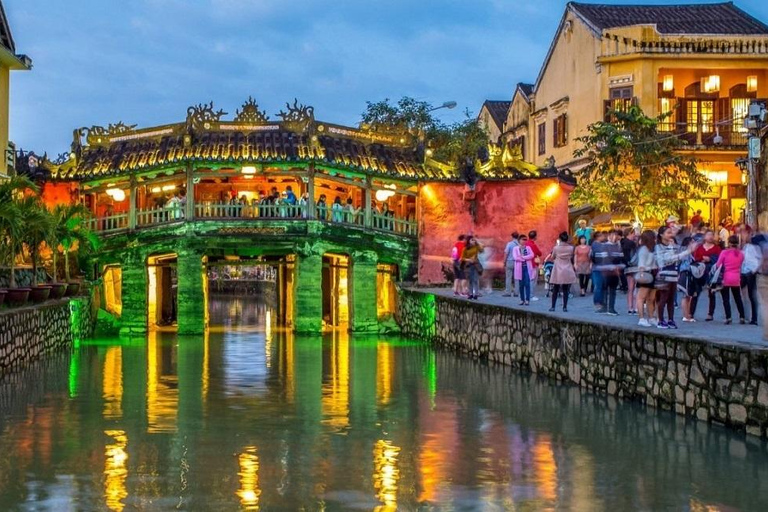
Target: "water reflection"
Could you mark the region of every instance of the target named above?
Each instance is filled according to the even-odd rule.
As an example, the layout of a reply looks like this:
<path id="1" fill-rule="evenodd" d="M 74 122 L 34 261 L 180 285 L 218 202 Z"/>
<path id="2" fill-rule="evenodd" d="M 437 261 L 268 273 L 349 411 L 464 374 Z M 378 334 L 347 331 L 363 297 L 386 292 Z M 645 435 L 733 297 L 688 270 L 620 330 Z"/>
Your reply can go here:
<path id="1" fill-rule="evenodd" d="M 12 386 L 0 386 L 0 510 L 33 508 L 66 509 L 73 502 L 81 509 L 312 510 L 328 509 L 405 510 L 434 507 L 457 510 L 759 510 L 768 509 L 768 454 L 763 443 L 742 438 L 727 431 L 527 377 L 510 370 L 469 362 L 406 340 L 336 334 L 320 338 L 296 338 L 278 329 L 266 328 L 269 307 L 241 302 L 246 318 L 258 319 L 256 326 L 223 329 L 215 325 L 206 336 L 177 338 L 168 333 L 152 333 L 142 342 L 105 341 L 82 347 L 75 355 L 29 371 Z"/>
<path id="2" fill-rule="evenodd" d="M 259 486 L 259 460 L 256 446 L 248 446 L 238 455 L 239 468 L 238 472 L 240 487 L 236 493 L 240 500 L 245 510 L 258 510 L 259 506 L 259 497 L 261 493 Z"/>
<path id="3" fill-rule="evenodd" d="M 124 506 L 123 500 L 127 497 L 128 494 L 125 483 L 127 478 L 128 472 L 126 468 L 126 464 L 128 457 L 126 450 L 128 439 L 124 430 L 107 430 L 103 433 L 111 438 L 105 448 L 104 489 L 105 503 L 108 509 L 119 512 L 123 510 Z"/>

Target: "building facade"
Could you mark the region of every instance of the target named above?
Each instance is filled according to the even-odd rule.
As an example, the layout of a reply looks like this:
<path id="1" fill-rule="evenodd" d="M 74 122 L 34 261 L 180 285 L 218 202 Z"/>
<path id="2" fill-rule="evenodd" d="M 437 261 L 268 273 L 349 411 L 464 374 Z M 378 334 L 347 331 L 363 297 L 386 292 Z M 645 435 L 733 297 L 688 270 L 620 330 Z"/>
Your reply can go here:
<path id="1" fill-rule="evenodd" d="M 729 216 L 736 222 L 743 218 L 746 205 L 745 177 L 734 162 L 746 153 L 747 135 L 743 122 L 750 101 L 768 97 L 768 27 L 731 3 L 642 6 L 599 5 L 570 2 L 566 8 L 535 83 L 529 92 L 522 86 L 516 87 L 504 129 L 506 144 L 520 147 L 525 159 L 539 166 L 554 165 L 576 171 L 586 163 L 574 158 L 573 153 L 579 146 L 577 138 L 586 134 L 589 124 L 605 119 L 607 111 L 639 105 L 648 116 L 672 113 L 660 127 L 686 143 L 684 151 L 693 154 L 700 162 L 700 170 L 707 175 L 712 186 L 704 201 L 692 201 L 685 215 L 701 208 L 705 220 L 714 224 Z"/>
<path id="2" fill-rule="evenodd" d="M 31 60 L 25 55 L 16 54 L 16 48 L 2 3 L 0 1 L 0 148 L 4 152 L 0 161 L 0 180 L 7 178 L 11 173 L 14 167 L 15 147 L 9 140 L 10 87 L 10 79 L 11 71 L 31 69 Z"/>

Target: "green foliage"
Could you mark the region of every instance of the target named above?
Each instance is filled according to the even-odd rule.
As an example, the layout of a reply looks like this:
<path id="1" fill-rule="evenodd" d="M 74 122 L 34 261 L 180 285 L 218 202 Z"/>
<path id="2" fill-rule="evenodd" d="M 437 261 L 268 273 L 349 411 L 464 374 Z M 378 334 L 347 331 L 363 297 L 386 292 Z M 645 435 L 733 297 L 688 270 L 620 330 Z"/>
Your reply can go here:
<path id="1" fill-rule="evenodd" d="M 61 245 L 65 259 L 65 279 L 70 280 L 69 253 L 79 249 L 81 255 L 86 251 L 96 250 L 99 244 L 99 240 L 95 233 L 88 228 L 87 223 L 90 213 L 85 206 L 78 204 L 72 205 L 57 205 L 52 212 L 53 218 L 53 228 L 50 234 L 50 244 L 53 248 Z M 54 261 L 54 274 L 56 271 L 56 266 Z M 53 250 L 55 255 L 58 250 Z"/>
<path id="2" fill-rule="evenodd" d="M 467 161 L 474 162 L 487 148 L 490 141 L 487 133 L 469 111 L 465 111 L 465 119 L 451 124 L 445 124 L 433 115 L 433 107 L 430 103 L 403 96 L 395 105 L 388 99 L 377 102 L 367 102 L 367 109 L 362 115 L 362 122 L 374 129 L 387 131 L 398 130 L 405 130 L 423 140 L 428 148 L 432 150 L 434 159 L 457 167 L 465 165 Z"/>
<path id="3" fill-rule="evenodd" d="M 10 267 L 10 286 L 15 288 L 15 257 L 22 252 L 26 228 L 26 222 L 31 214 L 29 207 L 30 203 L 25 200 L 25 194 L 38 192 L 36 186 L 25 177 L 14 177 L 0 184 L 0 259 Z"/>
<path id="4" fill-rule="evenodd" d="M 646 116 L 638 106 L 632 106 L 625 111 L 614 111 L 609 113 L 611 120 L 594 123 L 588 127 L 588 134 L 577 139 L 583 146 L 574 152 L 576 158 L 587 158 L 588 164 L 577 174 L 579 185 L 570 198 L 578 204 L 590 204 L 601 211 L 625 211 L 642 220 L 656 219 L 660 221 L 670 214 L 679 212 L 686 208 L 688 200 L 700 198 L 709 189 L 708 179 L 697 168 L 697 162 L 694 158 L 678 153 L 684 143 L 673 134 L 659 131 L 658 126 L 670 113 L 663 114 L 656 118 Z"/>

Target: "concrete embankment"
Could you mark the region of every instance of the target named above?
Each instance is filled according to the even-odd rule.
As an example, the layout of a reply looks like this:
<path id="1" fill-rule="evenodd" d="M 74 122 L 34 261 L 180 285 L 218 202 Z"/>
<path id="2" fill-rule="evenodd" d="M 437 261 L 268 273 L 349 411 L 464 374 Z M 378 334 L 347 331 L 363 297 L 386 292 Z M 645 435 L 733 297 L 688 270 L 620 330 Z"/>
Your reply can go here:
<path id="1" fill-rule="evenodd" d="M 416 289 L 404 289 L 399 292 L 397 319 L 404 334 L 427 340 L 438 346 L 446 347 L 474 358 L 516 367 L 563 382 L 569 382 L 595 392 L 643 402 L 650 406 L 669 410 L 704 421 L 718 422 L 760 437 L 768 437 L 768 350 L 759 347 L 672 336 L 659 331 L 643 331 L 566 318 L 523 310 L 462 300 Z"/>

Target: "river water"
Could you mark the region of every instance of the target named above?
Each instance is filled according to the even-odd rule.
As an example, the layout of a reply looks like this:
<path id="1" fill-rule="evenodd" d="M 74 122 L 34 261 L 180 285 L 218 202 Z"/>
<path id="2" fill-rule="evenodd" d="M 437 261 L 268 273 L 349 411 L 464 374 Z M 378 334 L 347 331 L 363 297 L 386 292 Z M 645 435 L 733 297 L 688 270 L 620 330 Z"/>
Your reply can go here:
<path id="1" fill-rule="evenodd" d="M 212 327 L 206 336 L 177 338 L 174 334 L 154 333 L 139 341 L 97 340 L 81 345 L 73 355 L 54 357 L 0 383 L 0 510 L 523 510 L 623 511 L 628 510 L 666 510 L 699 511 L 768 510 L 768 450 L 762 442 L 729 431 L 523 375 L 511 370 L 477 363 L 404 339 L 337 334 L 319 338 L 298 338 L 272 327 L 272 310 L 251 302 L 233 301 L 212 304 Z"/>

